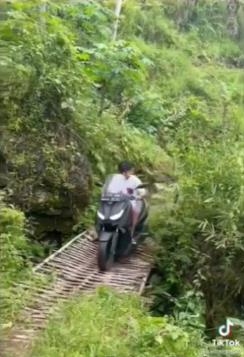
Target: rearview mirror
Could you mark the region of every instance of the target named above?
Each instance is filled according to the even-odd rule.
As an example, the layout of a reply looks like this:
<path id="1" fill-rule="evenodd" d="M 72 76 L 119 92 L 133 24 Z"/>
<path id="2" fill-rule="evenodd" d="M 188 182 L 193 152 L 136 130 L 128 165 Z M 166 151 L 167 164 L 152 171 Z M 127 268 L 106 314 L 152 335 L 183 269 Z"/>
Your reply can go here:
<path id="1" fill-rule="evenodd" d="M 95 186 L 99 187 L 103 187 L 103 184 L 100 182 L 95 182 Z"/>

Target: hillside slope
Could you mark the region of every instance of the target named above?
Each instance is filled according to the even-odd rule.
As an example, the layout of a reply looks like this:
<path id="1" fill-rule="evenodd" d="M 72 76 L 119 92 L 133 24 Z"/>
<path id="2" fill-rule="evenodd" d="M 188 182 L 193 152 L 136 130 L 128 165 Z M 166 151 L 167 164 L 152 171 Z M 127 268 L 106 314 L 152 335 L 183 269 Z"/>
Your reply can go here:
<path id="1" fill-rule="evenodd" d="M 26 262 L 41 253 L 32 239 L 57 241 L 92 223 L 99 191 L 96 184 L 101 183 L 108 173 L 114 172 L 118 161 L 127 158 L 135 162 L 139 173 L 147 182 L 164 181 L 164 190 L 158 194 L 150 221 L 150 231 L 158 246 L 156 273 L 152 280 L 153 312 L 159 315 L 169 314 L 175 317 L 178 325 L 208 333 L 209 338 L 216 337 L 216 329 L 229 315 L 243 320 L 243 275 L 244 149 L 244 7 L 242 1 L 234 0 L 222 1 L 206 0 L 192 1 L 126 0 L 122 9 L 116 41 L 112 41 L 114 18 L 114 0 L 76 2 L 72 4 L 66 1 L 41 3 L 34 1 L 1 2 L 0 41 L 1 58 L 0 63 L 0 186 L 1 190 L 0 235 L 5 244 L 4 268 L 0 275 L 10 303 L 4 321 L 12 318 L 13 300 L 8 286 L 26 275 Z"/>

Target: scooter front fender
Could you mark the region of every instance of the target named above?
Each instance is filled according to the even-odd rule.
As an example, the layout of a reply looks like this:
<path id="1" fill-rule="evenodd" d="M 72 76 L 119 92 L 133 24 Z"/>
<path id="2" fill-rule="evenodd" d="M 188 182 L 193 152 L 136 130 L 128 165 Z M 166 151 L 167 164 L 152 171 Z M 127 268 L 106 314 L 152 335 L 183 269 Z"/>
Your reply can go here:
<path id="1" fill-rule="evenodd" d="M 101 242 L 108 242 L 111 238 L 112 240 L 113 234 L 113 232 L 111 232 L 101 231 L 98 237 L 98 240 Z"/>
<path id="2" fill-rule="evenodd" d="M 110 242 L 108 241 L 112 240 L 111 249 L 114 255 L 116 252 L 116 250 L 118 242 L 118 233 L 117 231 L 113 232 L 109 232 L 103 231 L 99 234 L 98 240 L 102 243 Z"/>

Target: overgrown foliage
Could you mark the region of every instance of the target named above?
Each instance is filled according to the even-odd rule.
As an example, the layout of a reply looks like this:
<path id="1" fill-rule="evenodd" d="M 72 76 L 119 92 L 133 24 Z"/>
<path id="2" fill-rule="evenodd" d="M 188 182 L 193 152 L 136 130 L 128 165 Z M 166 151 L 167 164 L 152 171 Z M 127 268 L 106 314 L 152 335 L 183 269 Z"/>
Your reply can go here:
<path id="1" fill-rule="evenodd" d="M 154 278 L 157 285 L 156 292 L 155 309 L 162 313 L 170 312 L 182 317 L 191 325 L 193 315 L 199 319 L 193 324 L 201 329 L 203 316 L 209 333 L 215 335 L 216 327 L 224 320 L 226 315 L 233 315 L 243 318 L 242 312 L 243 278 L 242 274 L 243 230 L 243 123 L 244 99 L 243 74 L 241 60 L 243 53 L 241 42 L 230 40 L 225 25 L 227 9 L 212 2 L 199 2 L 193 19 L 188 19 L 188 26 L 179 32 L 174 33 L 177 39 L 170 47 L 166 43 L 153 50 L 158 52 L 157 62 L 160 67 L 161 77 L 156 78 L 157 88 L 161 92 L 164 103 L 158 135 L 159 143 L 176 162 L 177 189 L 173 198 L 165 205 L 160 205 L 152 218 L 151 225 L 152 234 L 158 239 L 159 245 L 158 267 L 161 277 Z M 202 29 L 202 19 L 209 27 L 214 26 L 213 34 Z M 215 6 L 215 18 L 208 8 Z M 150 11 L 156 11 L 156 7 L 152 6 Z M 167 8 L 166 14 L 171 10 Z"/>
<path id="2" fill-rule="evenodd" d="M 32 225 L 33 234 L 42 238 L 52 231 L 68 234 L 88 204 L 92 183 L 103 179 L 107 173 L 114 170 L 118 161 L 130 156 L 142 169 L 155 167 L 164 162 L 163 152 L 153 138 L 146 136 L 143 132 L 124 122 L 130 106 L 129 101 L 147 79 L 147 60 L 139 48 L 124 41 L 112 44 L 110 26 L 113 16 L 110 10 L 98 3 L 89 1 L 75 5 L 63 3 L 40 3 L 33 2 L 14 2 L 10 4 L 0 24 L 1 65 L 0 104 L 1 128 L 0 161 L 3 171 L 2 186 L 7 193 L 8 201 L 17 204 L 28 216 Z M 144 157 L 142 151 L 148 153 Z"/>
<path id="3" fill-rule="evenodd" d="M 23 289 L 13 287 L 13 282 L 19 282 L 27 278 L 30 273 L 27 257 L 30 259 L 30 246 L 28 243 L 24 234 L 24 217 L 23 213 L 12 208 L 6 207 L 0 199 L 0 257 L 1 259 L 0 274 L 0 336 L 6 327 L 10 327 L 14 319 L 16 314 L 22 305 L 24 300 L 27 299 Z"/>
<path id="4" fill-rule="evenodd" d="M 0 5 L 0 51 L 1 55 L 0 66 L 0 189 L 4 194 L 0 215 L 1 253 L 1 326 L 5 331 L 13 324 L 18 310 L 29 297 L 25 295 L 25 289 L 12 286 L 24 280 L 31 284 L 32 276 L 30 266 L 33 255 L 40 255 L 39 246 L 35 246 L 26 237 L 42 239 L 57 239 L 60 245 L 60 234 L 71 235 L 74 224 L 83 229 L 86 222 L 90 223 L 94 205 L 90 206 L 86 216 L 82 218 L 82 227 L 79 226 L 81 214 L 87 206 L 91 193 L 92 183 L 101 182 L 107 174 L 114 171 L 119 160 L 129 158 L 134 160 L 142 172 L 149 176 L 155 167 L 163 167 L 166 156 L 153 137 L 149 137 L 141 130 L 124 121 L 129 108 L 127 102 L 132 94 L 146 79 L 146 61 L 141 51 L 134 45 L 124 41 L 111 44 L 111 22 L 113 18 L 113 12 L 97 2 L 89 1 L 74 5 L 64 2 L 15 1 Z"/>
<path id="5" fill-rule="evenodd" d="M 199 357 L 202 351 L 204 345 L 197 334 L 189 334 L 185 331 L 171 323 L 165 318 L 150 317 L 142 306 L 142 302 L 136 297 L 132 295 L 121 295 L 101 287 L 94 296 L 80 297 L 62 306 L 61 312 L 52 318 L 47 328 L 31 353 L 31 356 L 45 357 L 52 356 L 70 356 L 91 357 L 96 356 L 103 357 L 114 356 L 128 357 L 126 356 L 145 357 L 150 357 L 154 355 L 162 355 L 174 357 L 182 357 L 186 355 L 190 357 Z"/>
<path id="6" fill-rule="evenodd" d="M 205 323 L 209 332 L 215 335 L 215 327 L 229 315 L 243 318 L 243 189 L 244 185 L 243 138 L 244 93 L 243 80 L 244 54 L 243 5 L 234 15 L 224 1 L 203 0 L 199 1 L 126 0 L 120 20 L 117 42 L 111 40 L 114 2 L 109 0 L 99 2 L 91 0 L 75 4 L 62 1 L 57 3 L 17 2 L 5 5 L 1 14 L 0 33 L 1 59 L 0 108 L 0 186 L 7 192 L 7 201 L 16 203 L 47 232 L 52 229 L 70 233 L 74 223 L 79 224 L 82 211 L 88 204 L 88 197 L 98 195 L 97 189 L 91 189 L 92 183 L 101 182 L 107 173 L 113 172 L 118 161 L 125 157 L 134 160 L 140 173 L 151 180 L 172 173 L 177 180 L 169 194 L 171 187 L 167 187 L 153 207 L 151 221 L 151 231 L 158 243 L 158 251 L 154 312 L 174 314 L 183 326 L 202 329 Z M 95 207 L 93 201 L 81 223 L 90 223 Z M 53 228 L 54 216 L 56 224 Z"/>

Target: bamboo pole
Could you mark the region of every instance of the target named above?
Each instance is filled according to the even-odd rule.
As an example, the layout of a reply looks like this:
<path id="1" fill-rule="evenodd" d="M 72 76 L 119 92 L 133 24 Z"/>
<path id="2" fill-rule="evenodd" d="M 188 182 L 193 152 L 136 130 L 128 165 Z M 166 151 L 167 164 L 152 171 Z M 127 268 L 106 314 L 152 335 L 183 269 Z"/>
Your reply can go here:
<path id="1" fill-rule="evenodd" d="M 115 11 L 115 20 L 114 25 L 113 34 L 112 38 L 114 42 L 117 38 L 118 28 L 119 24 L 119 20 L 122 8 L 123 2 L 123 0 L 116 0 Z"/>

